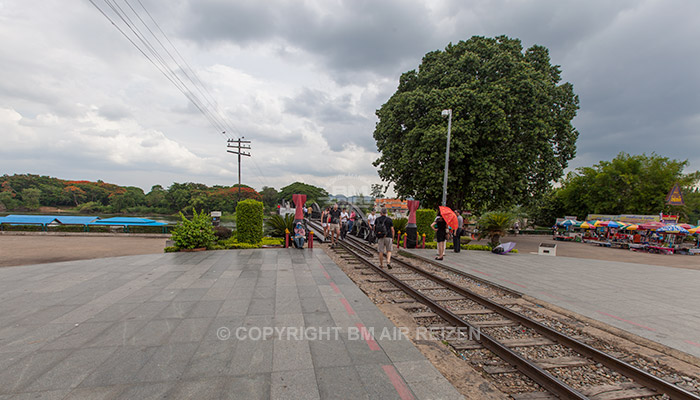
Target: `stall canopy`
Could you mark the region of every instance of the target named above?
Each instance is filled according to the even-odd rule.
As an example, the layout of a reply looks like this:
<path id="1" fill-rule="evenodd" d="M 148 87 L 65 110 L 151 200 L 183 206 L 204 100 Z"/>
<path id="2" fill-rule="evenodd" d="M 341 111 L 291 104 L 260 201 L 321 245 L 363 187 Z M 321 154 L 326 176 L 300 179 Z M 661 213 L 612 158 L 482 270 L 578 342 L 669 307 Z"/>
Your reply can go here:
<path id="1" fill-rule="evenodd" d="M 142 218 L 124 217 L 114 217 L 112 218 L 101 219 L 90 223 L 87 225 L 100 226 L 98 225 L 106 226 L 104 225 L 113 226 L 164 226 L 168 224 L 162 222 L 158 222 L 154 220 Z"/>

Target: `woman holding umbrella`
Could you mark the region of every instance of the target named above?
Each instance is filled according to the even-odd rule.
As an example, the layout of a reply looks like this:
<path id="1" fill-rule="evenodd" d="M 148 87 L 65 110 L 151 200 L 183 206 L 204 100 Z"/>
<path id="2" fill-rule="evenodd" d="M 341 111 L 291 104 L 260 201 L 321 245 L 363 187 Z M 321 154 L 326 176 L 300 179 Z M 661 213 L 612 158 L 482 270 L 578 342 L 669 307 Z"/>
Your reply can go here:
<path id="1" fill-rule="evenodd" d="M 441 214 L 442 209 L 439 209 L 435 221 L 431 224 L 431 228 L 436 231 L 436 236 L 438 256 L 434 259 L 439 260 L 443 260 L 444 255 L 446 246 L 447 228 L 447 224 L 445 220 Z"/>

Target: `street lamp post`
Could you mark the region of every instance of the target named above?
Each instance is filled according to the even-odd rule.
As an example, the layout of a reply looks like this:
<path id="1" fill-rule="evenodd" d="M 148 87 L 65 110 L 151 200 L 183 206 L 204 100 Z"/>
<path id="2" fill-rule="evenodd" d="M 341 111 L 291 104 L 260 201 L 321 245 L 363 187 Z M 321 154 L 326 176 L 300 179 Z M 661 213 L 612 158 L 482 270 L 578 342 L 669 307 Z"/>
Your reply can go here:
<path id="1" fill-rule="evenodd" d="M 450 149 L 451 127 L 452 109 L 447 109 L 442 111 L 442 117 L 448 117 L 448 122 L 447 139 L 445 159 L 444 175 L 443 184 L 442 205 L 446 207 L 447 189 L 448 173 L 449 155 Z"/>

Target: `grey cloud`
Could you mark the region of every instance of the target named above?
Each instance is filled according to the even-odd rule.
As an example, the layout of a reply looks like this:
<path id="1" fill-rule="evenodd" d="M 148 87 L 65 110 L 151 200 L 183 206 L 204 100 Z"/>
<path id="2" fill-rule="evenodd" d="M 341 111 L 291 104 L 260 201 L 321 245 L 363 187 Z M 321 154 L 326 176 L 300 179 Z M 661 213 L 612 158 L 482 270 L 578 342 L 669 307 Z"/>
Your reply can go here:
<path id="1" fill-rule="evenodd" d="M 266 2 L 264 7 L 247 2 L 227 2 L 216 0 L 207 0 L 190 3 L 188 24 L 183 28 L 183 35 L 202 43 L 220 41 L 229 42 L 241 46 L 250 46 L 272 39 L 283 41 L 305 50 L 319 59 L 337 73 L 379 70 L 385 72 L 394 70 L 397 61 L 421 56 L 429 46 L 434 29 L 429 19 L 425 17 L 427 10 L 420 2 L 407 3 L 397 0 L 377 2 L 367 1 L 356 1 L 338 4 L 328 3 L 325 9 L 315 9 L 306 4 L 297 2 Z"/>
<path id="2" fill-rule="evenodd" d="M 326 139 L 332 151 L 343 151 L 348 144 L 353 143 L 367 150 L 374 151 L 374 142 L 371 134 L 373 127 L 373 122 L 366 117 L 352 112 L 352 100 L 350 95 L 345 95 L 334 98 L 322 91 L 305 88 L 295 98 L 286 98 L 284 102 L 286 112 L 315 121 L 322 126 L 322 134 Z"/>
<path id="3" fill-rule="evenodd" d="M 129 108 L 119 104 L 110 104 L 99 107 L 98 114 L 103 117 L 109 120 L 113 121 L 117 121 L 131 116 Z"/>

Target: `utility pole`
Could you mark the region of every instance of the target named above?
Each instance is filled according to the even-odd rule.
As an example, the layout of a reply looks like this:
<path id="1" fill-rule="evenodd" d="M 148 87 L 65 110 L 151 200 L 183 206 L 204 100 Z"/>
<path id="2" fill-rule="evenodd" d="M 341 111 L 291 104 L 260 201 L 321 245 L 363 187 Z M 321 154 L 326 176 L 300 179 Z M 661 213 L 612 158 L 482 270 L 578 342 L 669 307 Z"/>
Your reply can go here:
<path id="1" fill-rule="evenodd" d="M 238 156 L 238 202 L 240 202 L 241 190 L 241 156 L 246 156 L 250 157 L 250 153 L 241 150 L 249 150 L 252 148 L 248 144 L 252 142 L 248 140 L 241 140 L 245 138 L 244 137 L 237 139 L 228 139 L 227 148 L 232 148 L 236 150 L 227 150 L 227 152 L 239 155 Z"/>

